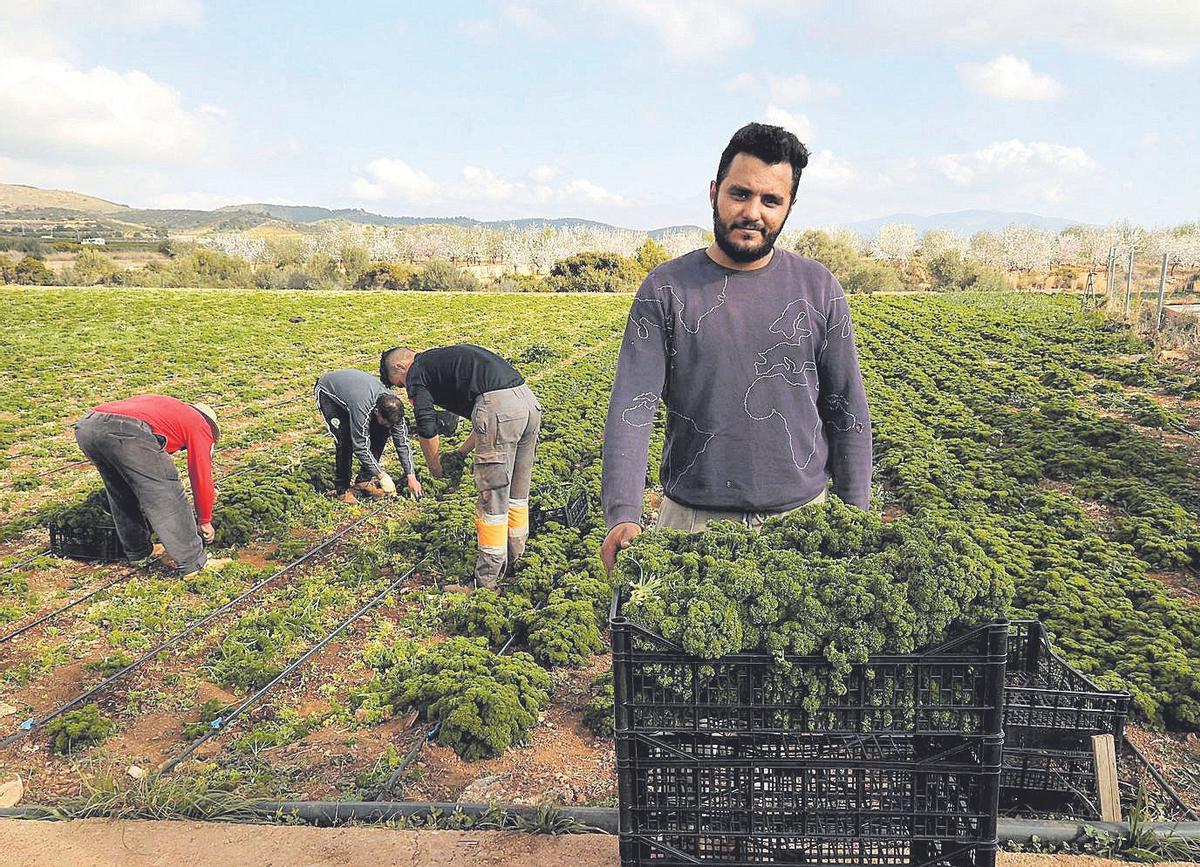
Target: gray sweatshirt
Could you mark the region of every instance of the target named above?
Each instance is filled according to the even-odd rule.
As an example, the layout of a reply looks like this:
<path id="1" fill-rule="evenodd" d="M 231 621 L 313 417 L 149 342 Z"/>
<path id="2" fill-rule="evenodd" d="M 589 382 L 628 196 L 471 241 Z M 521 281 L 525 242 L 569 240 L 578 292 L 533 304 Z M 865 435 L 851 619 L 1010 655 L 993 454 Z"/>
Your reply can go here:
<path id="1" fill-rule="evenodd" d="M 346 410 L 350 418 L 350 434 L 352 447 L 361 467 L 373 476 L 381 475 L 382 470 L 371 451 L 369 428 L 373 421 L 373 410 L 380 394 L 391 393 L 376 376 L 357 369 L 343 369 L 324 374 L 317 380 L 316 391 L 327 396 Z M 392 441 L 405 472 L 405 476 L 413 473 L 413 455 L 406 422 L 402 419 L 390 432 Z"/>
<path id="2" fill-rule="evenodd" d="M 608 526 L 641 520 L 650 435 L 661 396 L 666 408 L 666 435 L 659 477 L 667 497 L 693 508 L 755 512 L 783 511 L 804 504 L 819 494 L 832 476 L 836 495 L 865 509 L 869 504 L 872 457 L 871 425 L 845 293 L 832 273 L 816 261 L 777 249 L 767 266 L 753 271 L 726 270 L 700 249 L 666 263 L 647 276 L 634 299 L 628 319 L 607 416 L 603 454 L 602 499 Z"/>

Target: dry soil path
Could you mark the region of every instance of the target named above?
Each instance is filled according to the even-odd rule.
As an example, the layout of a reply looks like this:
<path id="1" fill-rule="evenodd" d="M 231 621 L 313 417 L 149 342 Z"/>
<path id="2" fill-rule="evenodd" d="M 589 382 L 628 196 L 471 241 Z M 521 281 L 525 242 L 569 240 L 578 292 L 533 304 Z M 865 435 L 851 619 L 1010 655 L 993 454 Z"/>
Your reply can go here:
<path id="1" fill-rule="evenodd" d="M 223 867 L 271 867 L 275 865 L 355 865 L 400 864 L 415 867 L 463 867 L 467 865 L 520 865 L 524 867 L 606 867 L 619 865 L 616 837 L 603 835 L 543 836 L 506 832 L 402 831 L 373 827 L 329 828 L 250 825 L 183 821 L 90 820 L 66 822 L 0 820 L 0 848 L 6 864 L 87 867 L 170 865 L 176 867 L 217 864 Z M 1002 855 L 999 860 L 1000 867 L 1127 867 L 1129 863 L 1082 856 Z"/>

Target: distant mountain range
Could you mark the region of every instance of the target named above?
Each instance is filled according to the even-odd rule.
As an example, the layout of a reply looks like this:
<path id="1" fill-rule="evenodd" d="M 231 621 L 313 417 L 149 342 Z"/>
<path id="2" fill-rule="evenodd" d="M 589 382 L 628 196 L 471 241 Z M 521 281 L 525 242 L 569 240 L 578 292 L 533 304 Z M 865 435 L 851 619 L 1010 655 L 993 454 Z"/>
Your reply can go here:
<path id="1" fill-rule="evenodd" d="M 301 229 L 324 221 L 344 221 L 358 224 L 403 226 L 437 224 L 505 230 L 517 230 L 534 227 L 572 227 L 617 228 L 601 222 L 576 218 L 532 218 L 492 221 L 482 221 L 467 217 L 434 217 L 386 216 L 359 209 L 330 209 L 321 207 L 254 203 L 231 205 L 212 210 L 184 209 L 138 209 L 75 192 L 43 189 L 25 185 L 0 184 L 0 221 L 8 225 L 27 223 L 32 227 L 63 221 L 86 220 L 97 231 L 107 230 L 117 234 L 140 228 L 151 232 L 166 230 L 197 235 L 220 231 L 243 231 L 267 224 Z M 848 223 L 847 227 L 870 237 L 885 223 L 906 223 L 915 225 L 919 233 L 932 228 L 947 228 L 968 236 L 981 230 L 995 231 L 1015 222 L 1056 232 L 1076 223 L 1066 219 L 1026 213 L 975 210 L 927 215 L 898 213 L 875 219 Z M 694 225 L 663 227 L 647 233 L 654 238 L 677 230 L 702 230 Z"/>
<path id="2" fill-rule="evenodd" d="M 850 223 L 845 226 L 867 237 L 873 236 L 881 226 L 891 223 L 913 224 L 919 233 L 936 228 L 948 229 L 967 236 L 982 231 L 997 231 L 1011 224 L 1018 224 L 1042 229 L 1057 233 L 1072 225 L 1091 225 L 1058 217 L 1045 217 L 1031 213 L 982 210 L 965 210 L 953 212 L 924 215 L 908 213 L 898 213 L 877 218 Z"/>

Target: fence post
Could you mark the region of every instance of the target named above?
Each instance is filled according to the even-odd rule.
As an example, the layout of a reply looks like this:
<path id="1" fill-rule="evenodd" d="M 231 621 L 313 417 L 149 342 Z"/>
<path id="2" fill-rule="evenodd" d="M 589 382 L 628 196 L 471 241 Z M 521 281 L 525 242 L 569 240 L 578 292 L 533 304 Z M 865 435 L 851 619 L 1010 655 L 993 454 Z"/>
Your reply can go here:
<path id="1" fill-rule="evenodd" d="M 1162 258 L 1160 277 L 1157 300 L 1157 310 L 1155 322 L 1155 330 L 1161 329 L 1162 324 L 1165 293 L 1165 287 L 1168 265 L 1169 253 L 1164 252 Z"/>
<path id="2" fill-rule="evenodd" d="M 1116 248 L 1114 244 L 1109 250 L 1106 268 L 1106 292 L 1105 303 L 1106 307 L 1112 302 L 1114 289 L 1114 277 L 1116 253 Z"/>
<path id="3" fill-rule="evenodd" d="M 1128 258 L 1126 287 L 1124 305 L 1124 310 L 1125 314 L 1129 314 L 1132 290 L 1134 259 L 1134 252 L 1131 245 Z"/>

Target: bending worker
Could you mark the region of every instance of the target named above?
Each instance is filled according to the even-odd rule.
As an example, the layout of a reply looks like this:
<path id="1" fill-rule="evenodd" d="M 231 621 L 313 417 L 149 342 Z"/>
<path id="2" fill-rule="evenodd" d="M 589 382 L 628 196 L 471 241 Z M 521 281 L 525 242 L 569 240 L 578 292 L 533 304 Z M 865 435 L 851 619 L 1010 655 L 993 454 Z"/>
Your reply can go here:
<path id="1" fill-rule="evenodd" d="M 423 491 L 414 471 L 412 448 L 409 439 L 402 401 L 370 374 L 360 370 L 344 369 L 323 374 L 316 382 L 315 393 L 318 407 L 335 442 L 335 494 L 342 502 L 356 502 L 350 483 L 352 456 L 358 456 L 359 470 L 353 489 L 372 497 L 395 495 L 397 486 L 379 464 L 389 435 L 404 469 L 408 489 L 418 498 Z"/>
<path id="2" fill-rule="evenodd" d="M 103 481 L 118 537 L 129 560 L 141 560 L 152 555 L 151 530 L 157 534 L 165 550 L 184 574 L 193 574 L 206 567 L 217 568 L 229 560 L 209 560 L 201 541 L 213 541 L 212 515 L 215 493 L 212 472 L 213 448 L 220 434 L 213 408 L 201 403 L 189 404 L 168 396 L 143 395 L 97 406 L 76 422 L 76 439 L 85 456 L 97 467 Z M 169 457 L 182 449 L 187 452 L 187 466 L 196 508 L 190 508 L 173 460 Z"/>
<path id="3" fill-rule="evenodd" d="M 435 404 L 472 420 L 472 434 L 459 450 L 462 455 L 475 450 L 473 472 L 479 495 L 476 510 L 478 552 L 474 576 L 478 585 L 495 589 L 507 563 L 514 563 L 523 554 L 529 531 L 528 501 L 532 469 L 541 420 L 541 406 L 519 372 L 498 355 L 476 345 L 460 344 L 418 352 L 406 347 L 391 348 L 380 356 L 380 378 L 383 384 L 404 386 L 414 406 L 418 436 L 431 474 L 440 479 L 442 471 Z"/>

